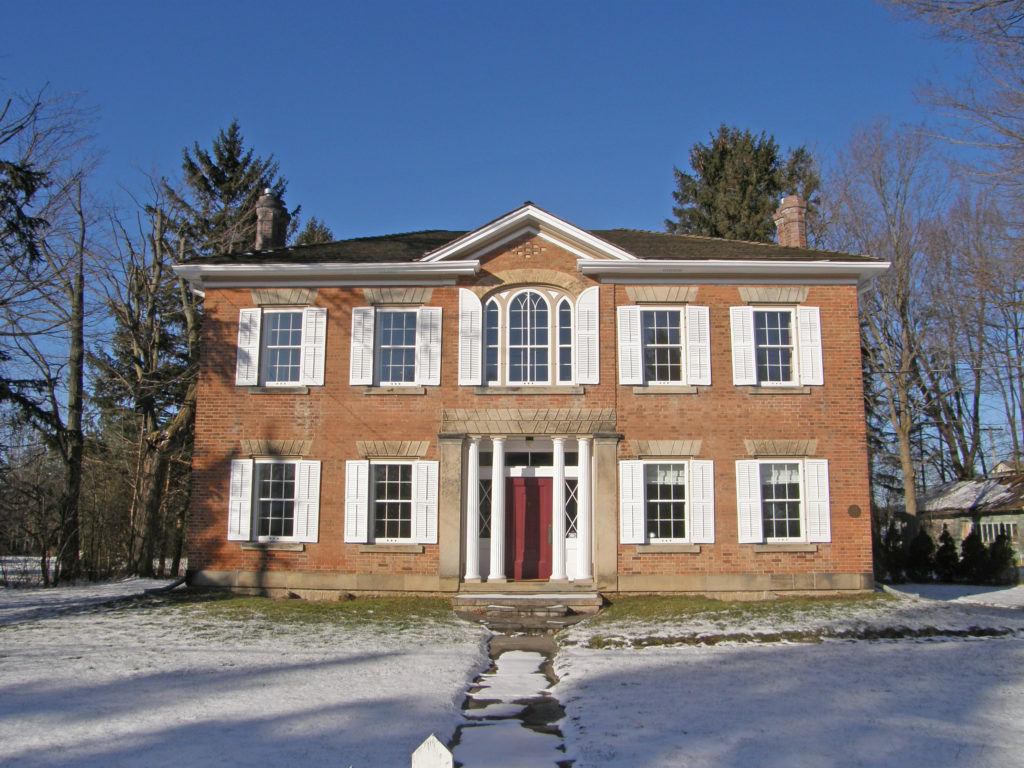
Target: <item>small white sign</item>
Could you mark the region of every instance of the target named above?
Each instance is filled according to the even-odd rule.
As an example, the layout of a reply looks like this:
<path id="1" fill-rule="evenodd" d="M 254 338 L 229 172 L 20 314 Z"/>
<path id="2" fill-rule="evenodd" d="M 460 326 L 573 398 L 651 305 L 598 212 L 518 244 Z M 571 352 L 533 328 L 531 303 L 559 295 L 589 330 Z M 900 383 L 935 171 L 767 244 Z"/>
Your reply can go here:
<path id="1" fill-rule="evenodd" d="M 453 754 L 432 734 L 412 753 L 411 768 L 453 768 L 454 764 Z"/>

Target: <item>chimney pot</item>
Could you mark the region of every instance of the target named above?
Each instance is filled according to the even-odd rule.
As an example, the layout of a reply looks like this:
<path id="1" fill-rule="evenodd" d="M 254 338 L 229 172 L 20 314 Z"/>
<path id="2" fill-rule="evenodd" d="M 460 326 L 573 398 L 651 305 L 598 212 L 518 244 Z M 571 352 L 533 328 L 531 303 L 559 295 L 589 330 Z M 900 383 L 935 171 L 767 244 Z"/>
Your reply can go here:
<path id="1" fill-rule="evenodd" d="M 778 234 L 778 245 L 787 247 L 807 248 L 806 219 L 807 204 L 799 195 L 789 195 L 782 199 L 774 218 Z"/>
<path id="2" fill-rule="evenodd" d="M 256 205 L 257 221 L 255 249 L 262 250 L 283 247 L 286 241 L 288 224 L 290 220 L 290 216 L 281 201 L 272 192 L 270 188 L 265 188 L 264 193 L 258 200 Z"/>

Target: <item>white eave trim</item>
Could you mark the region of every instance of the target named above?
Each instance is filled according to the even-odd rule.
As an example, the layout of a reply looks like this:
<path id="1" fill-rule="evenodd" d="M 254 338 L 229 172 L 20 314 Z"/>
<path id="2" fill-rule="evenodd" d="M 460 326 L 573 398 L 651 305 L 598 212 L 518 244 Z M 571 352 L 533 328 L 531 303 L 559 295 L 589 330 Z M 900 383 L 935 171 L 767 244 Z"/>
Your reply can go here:
<path id="1" fill-rule="evenodd" d="M 307 287 L 350 286 L 388 286 L 401 285 L 432 286 L 453 285 L 459 277 L 473 276 L 479 272 L 480 265 L 478 260 L 462 260 L 440 263 L 406 262 L 344 263 L 326 263 L 208 264 L 184 264 L 174 266 L 174 272 L 194 285 L 201 285 L 205 288 L 218 287 L 249 287 L 259 285 L 282 286 L 292 284 Z"/>
<path id="2" fill-rule="evenodd" d="M 872 279 L 883 274 L 891 265 L 887 262 L 800 261 L 764 260 L 638 260 L 627 263 L 599 260 L 581 259 L 576 262 L 579 273 L 605 283 L 644 284 L 677 283 L 681 281 L 707 284 L 748 282 L 752 280 L 767 284 L 857 284 L 860 290 L 866 289 Z"/>
<path id="3" fill-rule="evenodd" d="M 442 261 L 459 254 L 464 258 L 476 259 L 485 252 L 497 247 L 525 234 L 537 234 L 587 260 L 637 261 L 636 256 L 549 213 L 530 204 L 514 211 L 483 227 L 467 234 L 431 252 L 422 261 L 426 263 Z"/>

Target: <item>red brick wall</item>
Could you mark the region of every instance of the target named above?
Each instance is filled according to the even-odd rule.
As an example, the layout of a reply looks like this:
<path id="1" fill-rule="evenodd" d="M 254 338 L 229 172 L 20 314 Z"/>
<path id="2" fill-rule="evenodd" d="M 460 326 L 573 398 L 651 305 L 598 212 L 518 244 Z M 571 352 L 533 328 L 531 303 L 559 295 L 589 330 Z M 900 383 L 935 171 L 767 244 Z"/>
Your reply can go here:
<path id="1" fill-rule="evenodd" d="M 361 288 L 321 288 L 315 304 L 328 308 L 325 387 L 309 387 L 309 394 L 254 394 L 234 384 L 238 310 L 254 306 L 249 289 L 209 289 L 206 295 L 189 543 L 189 569 L 236 570 L 284 570 L 350 574 L 437 574 L 438 546 L 426 546 L 423 554 L 360 553 L 358 545 L 343 543 L 345 460 L 357 459 L 356 440 L 425 440 L 431 444 L 426 458 L 438 459 L 437 440 L 443 408 L 617 408 L 620 459 L 631 458 L 628 440 L 702 439 L 701 458 L 715 461 L 716 544 L 702 546 L 700 554 L 639 554 L 635 546 L 619 546 L 619 567 L 622 574 L 863 573 L 872 570 L 864 419 L 862 407 L 856 296 L 854 287 L 811 287 L 805 304 L 821 308 L 825 387 L 812 387 L 810 394 L 754 395 L 732 385 L 729 307 L 741 304 L 736 286 L 700 286 L 693 304 L 711 307 L 712 386 L 692 395 L 636 395 L 631 387 L 617 385 L 615 305 L 629 303 L 624 286 L 601 286 L 601 384 L 586 386 L 584 395 L 477 395 L 473 387 L 458 387 L 458 287 L 435 287 L 429 305 L 443 307 L 441 387 L 426 387 L 426 395 L 367 394 L 362 386 L 349 386 L 351 308 L 367 305 Z M 734 461 L 748 458 L 743 439 L 818 439 L 816 457 L 829 459 L 833 543 L 819 545 L 816 553 L 753 554 L 753 545 L 737 545 Z M 241 439 L 312 439 L 310 458 L 322 461 L 319 543 L 307 544 L 303 552 L 243 551 L 239 543 L 225 540 L 230 459 L 241 457 Z M 499 275 L 521 270 L 556 270 L 576 294 L 593 283 L 576 270 L 577 257 L 543 239 L 527 237 L 506 245 L 485 260 L 481 274 L 460 284 L 495 285 Z M 864 510 L 858 519 L 846 514 L 852 504 Z"/>

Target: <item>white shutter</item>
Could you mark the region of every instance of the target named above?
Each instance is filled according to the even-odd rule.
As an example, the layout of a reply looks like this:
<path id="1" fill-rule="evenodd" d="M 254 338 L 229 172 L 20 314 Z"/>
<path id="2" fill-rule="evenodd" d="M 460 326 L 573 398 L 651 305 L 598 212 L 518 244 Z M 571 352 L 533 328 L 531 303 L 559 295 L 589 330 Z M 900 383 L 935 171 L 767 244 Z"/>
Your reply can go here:
<path id="1" fill-rule="evenodd" d="M 763 530 L 760 485 L 760 464 L 756 461 L 736 461 L 737 502 L 738 514 L 738 543 L 763 543 Z"/>
<path id="2" fill-rule="evenodd" d="M 700 306 L 686 306 L 687 384 L 694 386 L 711 386 L 711 381 L 709 308 Z"/>
<path id="3" fill-rule="evenodd" d="M 231 541 L 248 541 L 251 535 L 253 473 L 254 463 L 251 459 L 231 460 L 230 477 L 228 527 L 227 539 Z"/>
<path id="4" fill-rule="evenodd" d="M 297 479 L 296 488 L 294 526 L 293 536 L 300 542 L 316 542 L 318 538 L 318 525 L 320 490 L 321 465 L 320 461 L 298 461 L 296 472 Z"/>
<path id="5" fill-rule="evenodd" d="M 645 544 L 644 464 L 642 461 L 621 461 L 619 465 L 620 469 L 620 544 Z"/>
<path id="6" fill-rule="evenodd" d="M 828 464 L 827 460 L 809 460 L 804 463 L 805 504 L 807 531 L 807 538 L 809 542 L 831 542 Z"/>
<path id="7" fill-rule="evenodd" d="M 374 315 L 374 307 L 355 307 L 352 311 L 352 328 L 350 370 L 350 385 L 373 385 Z"/>
<path id="8" fill-rule="evenodd" d="M 820 322 L 820 312 L 818 307 L 797 307 L 797 314 L 799 357 L 799 367 L 800 383 L 804 385 L 823 385 L 823 372 L 822 349 Z"/>
<path id="9" fill-rule="evenodd" d="M 236 386 L 255 386 L 259 384 L 259 359 L 262 310 L 258 308 L 254 309 L 241 309 L 239 315 L 239 321 L 236 364 Z"/>
<path id="10" fill-rule="evenodd" d="M 417 311 L 416 348 L 416 383 L 423 385 L 440 385 L 441 351 L 441 335 L 442 309 L 438 307 L 422 307 Z"/>
<path id="11" fill-rule="evenodd" d="M 413 535 L 415 543 L 426 544 L 437 544 L 438 508 L 438 461 L 418 461 L 413 464 L 412 494 L 413 498 Z"/>
<path id="12" fill-rule="evenodd" d="M 461 287 L 459 294 L 459 385 L 480 385 L 482 381 L 482 359 L 481 355 L 482 335 L 482 305 L 480 299 L 470 290 Z"/>
<path id="13" fill-rule="evenodd" d="M 618 306 L 618 339 L 619 385 L 642 385 L 643 381 L 640 306 Z"/>
<path id="14" fill-rule="evenodd" d="M 714 477 L 712 461 L 694 461 L 689 462 L 690 474 L 690 519 L 691 540 L 692 544 L 713 544 L 715 539 L 714 520 Z"/>
<path id="15" fill-rule="evenodd" d="M 594 286 L 582 292 L 577 300 L 576 315 L 576 359 L 577 363 L 576 380 L 577 384 L 599 384 L 599 288 Z"/>
<path id="16" fill-rule="evenodd" d="M 368 542 L 369 488 L 369 462 L 365 460 L 346 461 L 345 508 L 344 541 L 348 543 L 364 543 Z"/>
<path id="17" fill-rule="evenodd" d="M 748 306 L 730 307 L 733 373 L 734 385 L 756 385 L 755 342 L 754 337 L 753 308 Z"/>
<path id="18" fill-rule="evenodd" d="M 302 348 L 300 380 L 302 384 L 316 386 L 324 386 L 325 342 L 327 318 L 327 309 L 320 307 L 308 307 L 303 310 Z"/>

